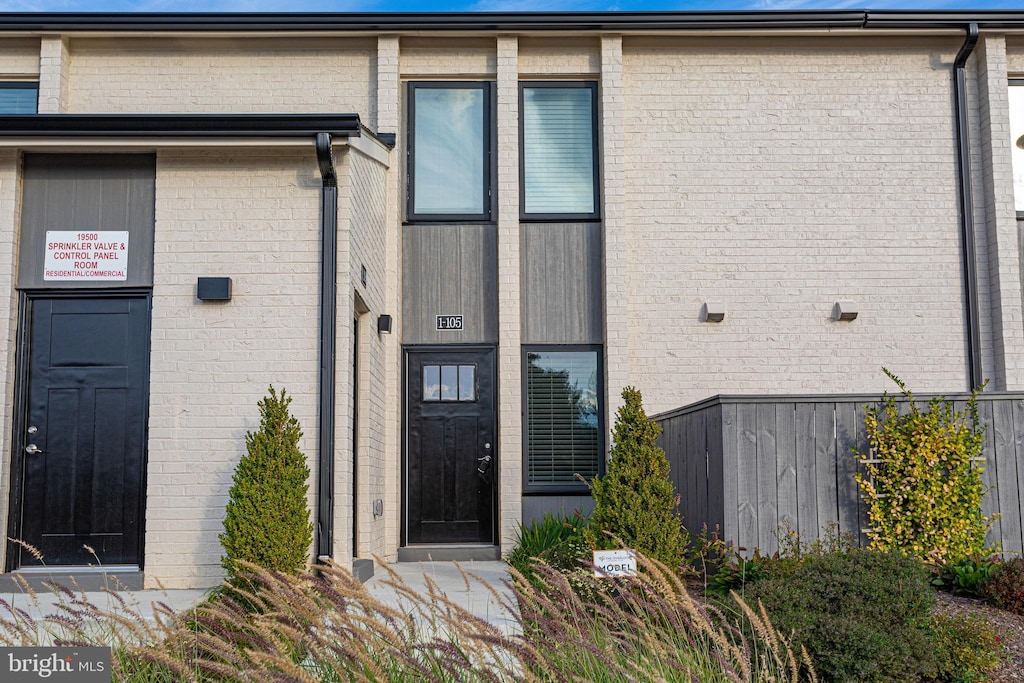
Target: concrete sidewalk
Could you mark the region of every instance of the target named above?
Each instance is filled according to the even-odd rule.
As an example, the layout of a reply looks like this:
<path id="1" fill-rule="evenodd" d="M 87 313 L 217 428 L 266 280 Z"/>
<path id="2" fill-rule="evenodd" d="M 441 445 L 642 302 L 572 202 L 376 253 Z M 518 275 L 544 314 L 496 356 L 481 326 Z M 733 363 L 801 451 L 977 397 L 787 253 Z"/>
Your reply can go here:
<path id="1" fill-rule="evenodd" d="M 514 602 L 512 591 L 505 583 L 509 576 L 507 564 L 500 561 L 473 561 L 456 564 L 445 560 L 419 563 L 410 562 L 391 564 L 385 568 L 378 566 L 373 577 L 366 584 L 367 588 L 374 597 L 392 607 L 402 607 L 403 601 L 386 583 L 390 578 L 386 569 L 392 570 L 402 582 L 421 594 L 426 594 L 427 577 L 434 581 L 449 601 L 465 609 L 473 615 L 497 626 L 507 633 L 515 630 L 519 626 L 515 616 L 511 614 L 500 604 L 502 600 Z M 459 570 L 460 566 L 470 577 L 468 583 Z M 488 590 L 488 586 L 494 589 L 498 597 Z"/>

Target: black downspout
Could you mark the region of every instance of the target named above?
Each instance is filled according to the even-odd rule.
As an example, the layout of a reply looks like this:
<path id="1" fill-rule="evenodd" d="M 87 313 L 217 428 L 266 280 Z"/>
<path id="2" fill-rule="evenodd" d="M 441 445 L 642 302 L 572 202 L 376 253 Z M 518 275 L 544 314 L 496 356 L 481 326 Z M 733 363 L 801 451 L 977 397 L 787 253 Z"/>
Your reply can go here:
<path id="1" fill-rule="evenodd" d="M 321 249 L 320 318 L 319 433 L 318 456 L 319 470 L 316 536 L 317 560 L 322 561 L 333 557 L 333 500 L 336 354 L 337 254 L 337 215 L 338 199 L 337 176 L 334 164 L 331 135 L 324 131 L 316 134 L 316 154 L 322 180 L 321 199 Z"/>
<path id="2" fill-rule="evenodd" d="M 954 95 L 956 110 L 957 161 L 960 196 L 960 218 L 965 286 L 966 335 L 968 362 L 968 391 L 980 386 L 983 380 L 980 346 L 980 321 L 974 233 L 974 220 L 970 163 L 969 129 L 966 86 L 966 62 L 973 52 L 979 37 L 978 23 L 970 23 L 966 30 L 966 38 L 955 59 L 954 66 Z"/>

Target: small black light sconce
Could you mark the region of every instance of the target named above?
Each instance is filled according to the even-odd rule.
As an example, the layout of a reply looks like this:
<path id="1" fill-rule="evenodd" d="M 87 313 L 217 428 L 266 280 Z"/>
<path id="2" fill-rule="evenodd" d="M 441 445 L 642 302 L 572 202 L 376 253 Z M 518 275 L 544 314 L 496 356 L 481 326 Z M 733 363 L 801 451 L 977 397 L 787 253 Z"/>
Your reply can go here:
<path id="1" fill-rule="evenodd" d="M 378 317 L 377 326 L 378 333 L 386 333 L 390 334 L 392 331 L 392 316 L 387 314 L 383 314 Z"/>
<path id="2" fill-rule="evenodd" d="M 718 323 L 723 321 L 726 313 L 724 304 L 708 302 L 704 304 L 702 314 L 703 312 L 702 319 L 706 322 Z"/>
<path id="3" fill-rule="evenodd" d="M 854 303 L 847 301 L 835 302 L 833 316 L 836 321 L 854 321 L 858 316 L 858 312 L 857 307 Z"/>
<path id="4" fill-rule="evenodd" d="M 196 297 L 202 301 L 227 301 L 231 300 L 232 281 L 230 277 L 199 277 L 197 282 Z"/>

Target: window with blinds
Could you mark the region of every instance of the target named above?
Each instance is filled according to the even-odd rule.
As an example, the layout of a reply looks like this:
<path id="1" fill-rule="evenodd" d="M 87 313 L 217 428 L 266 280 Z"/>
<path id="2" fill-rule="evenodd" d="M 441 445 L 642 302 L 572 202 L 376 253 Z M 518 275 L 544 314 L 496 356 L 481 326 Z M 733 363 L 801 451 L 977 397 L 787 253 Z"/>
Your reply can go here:
<path id="1" fill-rule="evenodd" d="M 12 81 L 14 82 L 0 82 L 0 114 L 37 114 L 38 83 L 32 82 Z"/>
<path id="2" fill-rule="evenodd" d="M 561 347 L 557 349 L 530 348 L 525 350 L 526 398 L 526 486 L 533 490 L 556 489 L 577 489 L 585 487 L 576 475 L 590 479 L 598 474 L 603 453 L 600 399 L 600 362 L 598 349 L 585 347 L 571 350 Z"/>
<path id="3" fill-rule="evenodd" d="M 521 117 L 522 217 L 597 218 L 596 145 L 596 83 L 557 83 L 523 83 L 521 87 Z"/>

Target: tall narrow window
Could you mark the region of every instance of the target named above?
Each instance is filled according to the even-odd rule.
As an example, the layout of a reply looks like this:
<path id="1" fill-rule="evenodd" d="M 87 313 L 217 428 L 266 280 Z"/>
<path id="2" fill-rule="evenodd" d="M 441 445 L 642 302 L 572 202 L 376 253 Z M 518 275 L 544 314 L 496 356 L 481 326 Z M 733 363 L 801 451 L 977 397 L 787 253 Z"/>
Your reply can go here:
<path id="1" fill-rule="evenodd" d="M 523 219 L 541 219 L 598 218 L 598 207 L 596 149 L 596 83 L 526 82 L 521 85 L 521 162 L 522 188 L 521 215 Z"/>
<path id="2" fill-rule="evenodd" d="M 0 82 L 0 114 L 37 114 L 38 83 L 22 81 Z"/>
<path id="3" fill-rule="evenodd" d="M 1009 96 L 1010 131 L 1011 138 L 1012 160 L 1015 205 L 1018 221 L 1024 221 L 1024 79 L 1010 79 Z"/>
<path id="4" fill-rule="evenodd" d="M 409 219 L 414 220 L 490 220 L 490 85 L 486 83 L 409 83 L 410 150 Z"/>
<path id="5" fill-rule="evenodd" d="M 589 479 L 600 473 L 603 449 L 600 391 L 601 393 L 600 351 L 592 347 L 525 348 L 526 397 L 525 484 L 527 491 L 559 491 L 585 490 L 586 486 L 576 475 Z"/>

